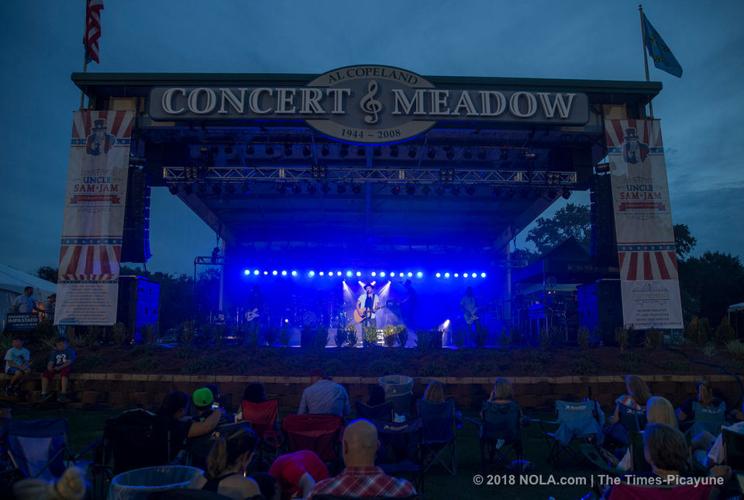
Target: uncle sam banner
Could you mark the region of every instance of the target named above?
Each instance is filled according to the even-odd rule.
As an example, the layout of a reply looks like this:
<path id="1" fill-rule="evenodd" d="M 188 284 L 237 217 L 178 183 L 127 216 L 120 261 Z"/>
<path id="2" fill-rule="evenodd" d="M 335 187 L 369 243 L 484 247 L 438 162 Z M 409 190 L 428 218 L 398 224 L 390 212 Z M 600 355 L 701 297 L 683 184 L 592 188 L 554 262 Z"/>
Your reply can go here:
<path id="1" fill-rule="evenodd" d="M 119 272 L 129 161 L 130 141 L 135 117 L 132 111 L 102 111 L 83 110 L 74 112 L 60 255 L 55 324 L 68 325 L 113 325 L 116 320 Z"/>
<path id="2" fill-rule="evenodd" d="M 621 286 L 624 326 L 639 329 L 677 329 L 683 327 L 677 264 L 667 177 L 659 120 L 629 120 L 605 120 L 605 127 L 612 186 Z"/>

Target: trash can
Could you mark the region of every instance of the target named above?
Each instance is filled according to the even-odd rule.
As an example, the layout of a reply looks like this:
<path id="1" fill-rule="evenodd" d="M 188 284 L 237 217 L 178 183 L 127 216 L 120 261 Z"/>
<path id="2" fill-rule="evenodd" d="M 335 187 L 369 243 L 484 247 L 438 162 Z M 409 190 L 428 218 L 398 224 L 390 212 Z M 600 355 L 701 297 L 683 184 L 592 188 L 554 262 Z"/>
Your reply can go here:
<path id="1" fill-rule="evenodd" d="M 153 493 L 188 487 L 193 478 L 204 473 L 201 469 L 189 466 L 171 465 L 167 466 L 150 467 L 132 470 L 119 474 L 112 479 L 109 490 L 108 500 L 145 500 Z"/>
<path id="2" fill-rule="evenodd" d="M 414 382 L 413 378 L 403 375 L 386 375 L 378 379 L 379 384 L 384 388 L 387 400 L 393 397 L 412 393 Z"/>

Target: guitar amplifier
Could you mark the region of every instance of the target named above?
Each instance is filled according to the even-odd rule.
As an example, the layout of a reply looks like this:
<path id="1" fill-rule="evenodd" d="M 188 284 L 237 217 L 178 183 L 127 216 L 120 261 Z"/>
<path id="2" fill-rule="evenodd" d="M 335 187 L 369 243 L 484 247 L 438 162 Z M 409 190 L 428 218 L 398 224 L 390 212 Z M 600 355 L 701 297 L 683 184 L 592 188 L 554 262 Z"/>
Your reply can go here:
<path id="1" fill-rule="evenodd" d="M 153 337 L 157 336 L 159 327 L 159 283 L 142 276 L 125 275 L 119 277 L 119 291 L 117 311 L 117 321 L 124 324 L 131 338 L 138 344 L 145 339 L 144 333 L 147 328 L 152 328 Z"/>

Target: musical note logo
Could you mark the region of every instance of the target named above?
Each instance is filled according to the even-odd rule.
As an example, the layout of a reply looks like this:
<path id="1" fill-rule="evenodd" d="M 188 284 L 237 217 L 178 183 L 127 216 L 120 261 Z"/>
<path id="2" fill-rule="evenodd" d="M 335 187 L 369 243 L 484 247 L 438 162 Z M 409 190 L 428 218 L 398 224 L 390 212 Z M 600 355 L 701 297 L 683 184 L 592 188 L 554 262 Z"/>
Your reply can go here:
<path id="1" fill-rule="evenodd" d="M 361 98 L 360 105 L 361 109 L 368 115 L 364 117 L 364 121 L 368 124 L 376 124 L 379 119 L 378 115 L 382 109 L 382 103 L 375 98 L 378 91 L 378 85 L 375 80 L 371 80 L 368 85 L 368 92 Z"/>

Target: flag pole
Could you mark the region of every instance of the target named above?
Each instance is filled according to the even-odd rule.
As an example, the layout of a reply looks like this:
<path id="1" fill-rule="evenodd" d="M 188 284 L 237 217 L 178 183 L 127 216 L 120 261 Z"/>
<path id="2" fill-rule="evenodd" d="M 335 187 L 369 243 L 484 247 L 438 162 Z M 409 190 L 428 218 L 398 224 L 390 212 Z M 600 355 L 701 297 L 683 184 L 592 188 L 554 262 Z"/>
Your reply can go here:
<path id="1" fill-rule="evenodd" d="M 646 46 L 646 36 L 644 19 L 644 15 L 643 11 L 642 4 L 638 5 L 640 19 L 642 40 L 642 45 L 643 57 L 645 73 L 645 78 L 647 82 L 650 81 L 648 61 Z M 653 105 L 651 100 L 649 100 L 649 107 L 650 117 L 653 118 L 654 114 L 653 109 Z"/>
<path id="2" fill-rule="evenodd" d="M 85 8 L 84 21 L 84 57 L 83 72 L 86 73 L 88 64 L 87 51 L 87 47 L 85 43 L 85 38 L 87 35 L 87 0 L 83 0 Z M 81 88 L 80 103 L 79 109 L 84 109 L 84 99 L 85 95 L 83 90 Z"/>

